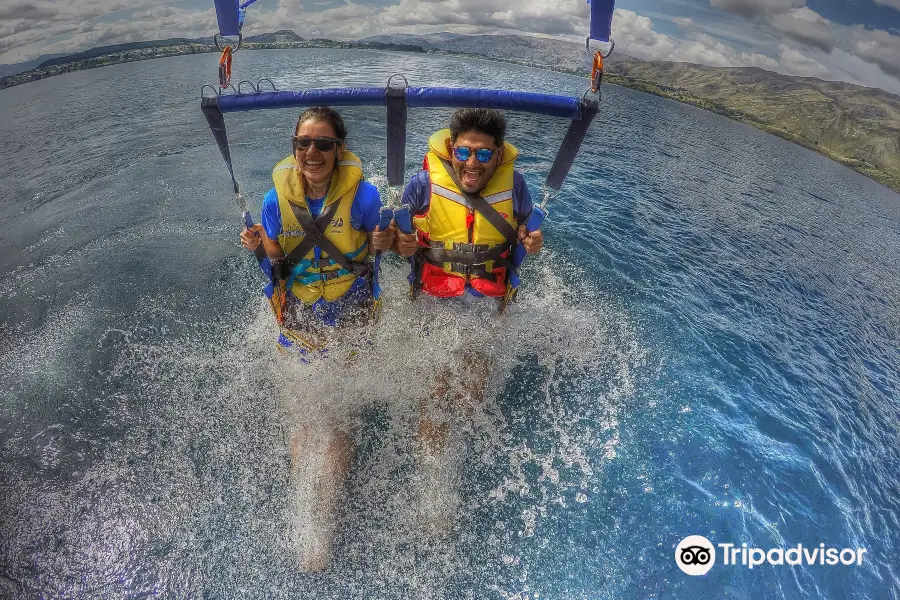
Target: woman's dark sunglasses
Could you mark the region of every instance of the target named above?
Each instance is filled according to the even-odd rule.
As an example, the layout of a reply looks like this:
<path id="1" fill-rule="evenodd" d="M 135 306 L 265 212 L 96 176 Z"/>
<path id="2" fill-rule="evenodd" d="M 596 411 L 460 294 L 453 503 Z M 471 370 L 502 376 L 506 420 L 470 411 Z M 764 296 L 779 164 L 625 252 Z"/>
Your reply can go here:
<path id="1" fill-rule="evenodd" d="M 495 150 L 485 148 L 475 149 L 475 155 L 478 161 L 482 163 L 487 163 L 491 161 L 494 155 Z M 473 149 L 463 146 L 454 147 L 454 154 L 456 159 L 461 162 L 465 162 L 469 160 Z"/>
<path id="2" fill-rule="evenodd" d="M 322 152 L 327 152 L 331 151 L 342 142 L 339 139 L 327 137 L 319 137 L 313 138 L 292 136 L 293 147 L 295 151 L 297 150 L 306 151 L 313 143 L 318 151 Z"/>

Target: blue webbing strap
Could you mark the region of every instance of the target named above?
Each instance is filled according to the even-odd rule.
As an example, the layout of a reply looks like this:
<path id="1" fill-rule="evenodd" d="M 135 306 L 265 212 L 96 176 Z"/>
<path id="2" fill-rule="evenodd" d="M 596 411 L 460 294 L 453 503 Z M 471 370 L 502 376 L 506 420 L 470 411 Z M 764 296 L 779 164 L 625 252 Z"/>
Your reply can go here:
<path id="1" fill-rule="evenodd" d="M 226 36 L 235 36 L 240 33 L 241 25 L 239 13 L 238 0 L 214 0 L 219 30 L 219 35 Z"/>
<path id="2" fill-rule="evenodd" d="M 240 194 L 239 186 L 234 174 L 223 114 L 219 106 L 219 97 L 203 97 L 201 100 L 201 109 L 205 117 L 230 174 L 235 194 Z"/>
<path id="3" fill-rule="evenodd" d="M 406 143 L 407 111 L 406 88 L 388 87 L 386 91 L 387 123 L 387 177 L 389 186 L 400 186 L 404 184 Z"/>
<path id="4" fill-rule="evenodd" d="M 386 128 L 387 136 L 387 163 L 386 167 L 389 191 L 388 206 L 383 206 L 380 214 L 379 231 L 387 229 L 394 218 L 393 202 L 390 196 L 393 187 L 404 185 L 407 117 L 406 88 L 390 87 L 390 80 L 385 92 L 385 97 L 387 117 Z M 373 293 L 375 300 L 379 300 L 382 292 L 380 284 L 380 265 L 383 252 L 377 251 L 374 255 Z"/>
<path id="5" fill-rule="evenodd" d="M 590 34 L 589 39 L 604 42 L 609 42 L 611 35 L 611 24 L 615 6 L 615 0 L 587 0 L 591 7 L 590 16 Z"/>
<path id="6" fill-rule="evenodd" d="M 545 189 L 551 189 L 559 191 L 569 172 L 575 159 L 579 152 L 587 132 L 594 118 L 599 112 L 599 103 L 597 99 L 584 98 L 581 103 L 582 118 L 571 122 L 545 182 Z M 515 299 L 520 282 L 518 271 L 526 256 L 526 250 L 522 244 L 518 243 L 514 246 L 510 259 L 514 267 L 509 276 L 509 285 L 507 293 L 498 306 L 502 313 L 511 301 Z M 534 207 L 526 222 L 526 231 L 530 233 L 540 228 L 548 213 L 543 203 Z"/>
<path id="7" fill-rule="evenodd" d="M 571 122 L 545 182 L 545 187 L 559 191 L 569 172 L 573 163 L 579 152 L 587 132 L 594 118 L 599 113 L 599 100 L 584 98 L 581 105 L 582 118 Z"/>
<path id="8" fill-rule="evenodd" d="M 243 211 L 244 225 L 248 229 L 254 225 L 252 217 L 246 208 L 246 204 L 241 195 L 239 185 L 234 174 L 223 114 L 219 109 L 217 102 L 218 98 L 206 97 L 201 99 L 201 109 L 204 114 L 228 169 L 233 185 L 236 198 Z M 255 256 L 260 267 L 267 275 L 271 275 L 267 254 L 262 244 L 259 244 L 254 251 Z"/>

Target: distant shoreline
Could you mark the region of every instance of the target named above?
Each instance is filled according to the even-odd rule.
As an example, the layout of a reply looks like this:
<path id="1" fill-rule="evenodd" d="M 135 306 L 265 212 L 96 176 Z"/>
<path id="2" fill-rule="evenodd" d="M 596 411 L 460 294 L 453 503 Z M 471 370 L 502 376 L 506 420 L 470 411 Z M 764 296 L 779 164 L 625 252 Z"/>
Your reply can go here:
<path id="1" fill-rule="evenodd" d="M 175 45 L 139 48 L 68 61 L 63 58 L 55 59 L 47 62 L 59 63 L 43 67 L 39 67 L 11 75 L 0 77 L 0 90 L 67 73 L 138 61 L 187 55 L 220 52 L 217 48 L 211 44 L 188 43 Z M 428 52 L 420 46 L 374 42 L 342 42 L 322 39 L 303 42 L 280 43 L 276 42 L 244 42 L 240 50 L 280 49 L 284 50 L 318 48 L 353 49 L 424 53 Z"/>
<path id="2" fill-rule="evenodd" d="M 679 90 L 669 90 L 654 82 L 608 73 L 604 77 L 604 84 L 616 85 L 683 103 L 730 118 L 786 140 L 818 153 L 863 175 L 900 194 L 900 179 L 864 161 L 840 155 L 821 146 L 817 143 L 793 132 L 760 121 L 751 115 L 730 109 L 710 99 L 694 96 Z M 0 90 L 67 73 L 124 63 L 186 55 L 218 52 L 213 45 L 190 43 L 184 44 L 134 49 L 41 67 L 0 78 Z M 241 48 L 250 50 L 271 49 L 299 49 L 322 48 L 374 50 L 450 55 L 520 65 L 573 75 L 588 77 L 587 69 L 565 69 L 524 61 L 501 58 L 483 54 L 462 53 L 446 50 L 427 50 L 420 46 L 377 42 L 343 42 L 321 39 L 307 41 L 283 43 L 278 42 L 246 43 Z"/>

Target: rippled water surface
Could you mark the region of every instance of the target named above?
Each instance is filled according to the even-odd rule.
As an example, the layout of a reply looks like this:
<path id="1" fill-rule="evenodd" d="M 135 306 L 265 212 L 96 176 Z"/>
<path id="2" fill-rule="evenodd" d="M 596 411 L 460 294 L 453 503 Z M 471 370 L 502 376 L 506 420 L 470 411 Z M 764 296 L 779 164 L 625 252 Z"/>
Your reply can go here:
<path id="1" fill-rule="evenodd" d="M 601 113 L 545 228 L 546 252 L 528 263 L 518 305 L 499 321 L 489 307 L 407 302 L 402 261 L 386 260 L 387 306 L 369 344 L 348 361 L 346 348 L 306 367 L 275 352 L 272 318 L 258 295 L 262 276 L 238 243 L 239 222 L 225 170 L 199 109 L 199 86 L 215 77 L 213 54 L 139 62 L 75 73 L 0 91 L 0 218 L 0 543 L 0 598 L 900 598 L 900 442 L 900 196 L 816 154 L 718 116 L 626 89 L 607 87 Z M 399 70 L 415 85 L 467 85 L 581 94 L 584 80 L 516 66 L 438 56 L 306 50 L 241 52 L 236 58 L 236 79 L 271 77 L 280 89 L 382 84 Z M 305 422 L 317 433 L 338 427 L 357 444 L 331 570 L 317 575 L 297 570 L 292 533 L 313 517 L 303 502 L 304 477 L 292 476 L 287 440 Z M 676 543 L 690 534 L 752 547 L 825 546 L 867 548 L 863 566 L 714 567 L 705 578 L 682 575 L 673 559 Z M 236 168 L 256 215 L 273 165 L 287 153 L 296 109 L 226 115 Z M 464 394 L 466 380 L 488 380 L 486 397 L 467 414 L 450 416 L 450 443 L 437 468 L 422 464 L 415 430 L 420 401 L 435 389 L 437 372 Z M 510 114 L 510 138 L 523 152 L 519 165 L 536 195 L 567 124 L 558 119 Z M 352 149 L 363 158 L 369 178 L 384 183 L 384 109 L 345 109 Z M 415 172 L 430 133 L 447 122 L 448 110 L 411 110 L 407 174 Z M 455 506 L 447 532 L 433 532 L 428 521 L 446 501 Z"/>

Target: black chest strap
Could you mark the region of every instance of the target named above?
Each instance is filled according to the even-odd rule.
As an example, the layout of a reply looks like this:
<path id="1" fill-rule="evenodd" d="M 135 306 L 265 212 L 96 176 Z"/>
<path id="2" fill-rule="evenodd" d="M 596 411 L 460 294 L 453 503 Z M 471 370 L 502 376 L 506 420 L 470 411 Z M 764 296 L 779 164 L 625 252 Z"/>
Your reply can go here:
<path id="1" fill-rule="evenodd" d="M 315 247 L 319 247 L 328 257 L 311 261 L 314 267 L 321 268 L 330 264 L 329 258 L 348 271 L 362 277 L 368 275 L 368 265 L 363 262 L 354 262 L 338 249 L 334 243 L 326 236 L 326 232 L 341 201 L 336 201 L 325 207 L 321 214 L 314 219 L 307 208 L 288 202 L 296 219 L 304 232 L 305 238 L 300 243 L 288 256 L 278 262 L 280 279 L 286 279 L 295 266 Z M 273 263 L 273 271 L 276 269 Z"/>

